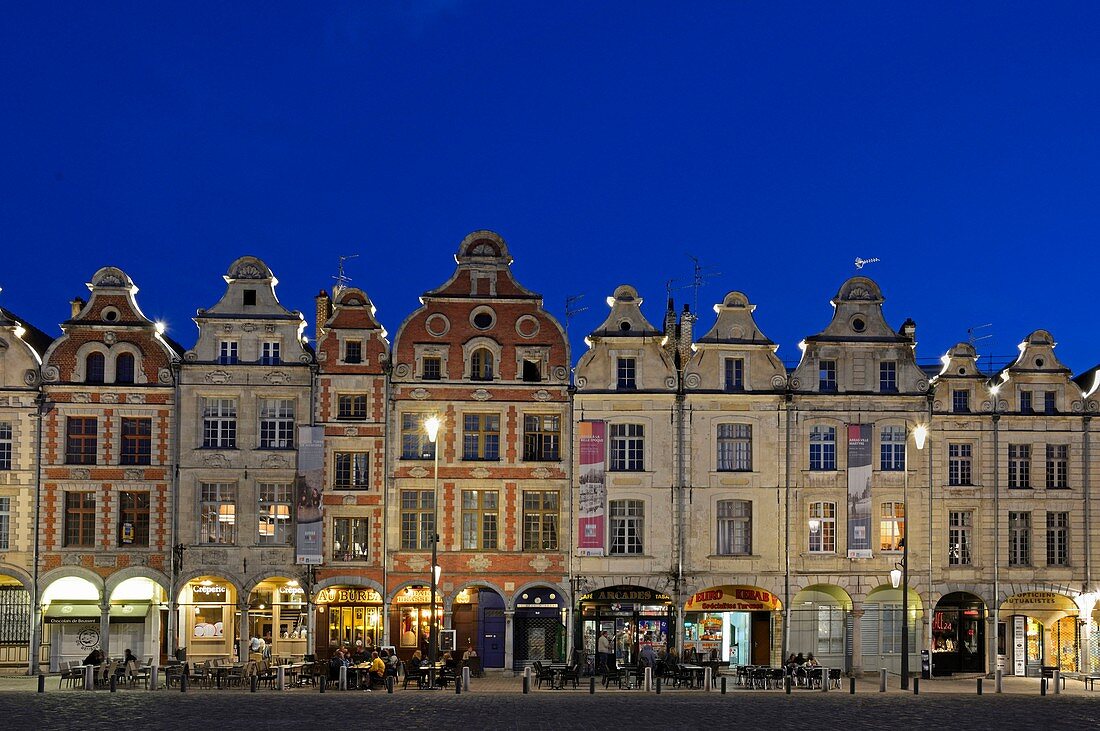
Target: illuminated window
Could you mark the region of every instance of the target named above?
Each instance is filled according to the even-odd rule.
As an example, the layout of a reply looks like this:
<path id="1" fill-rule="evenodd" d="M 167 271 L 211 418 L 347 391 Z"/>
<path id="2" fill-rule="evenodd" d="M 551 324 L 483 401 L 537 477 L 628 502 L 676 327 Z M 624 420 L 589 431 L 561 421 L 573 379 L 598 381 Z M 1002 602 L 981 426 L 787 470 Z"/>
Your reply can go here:
<path id="1" fill-rule="evenodd" d="M 259 484 L 258 489 L 258 543 L 266 545 L 285 545 L 291 543 L 291 511 L 292 487 L 288 484 Z"/>
<path id="2" fill-rule="evenodd" d="M 237 534 L 236 507 L 237 485 L 227 483 L 205 483 L 200 485 L 200 533 L 198 542 L 206 544 L 222 544 L 231 545 L 236 543 Z"/>
<path id="3" fill-rule="evenodd" d="M 402 459 L 433 459 L 435 454 L 435 445 L 430 441 L 423 425 L 426 415 L 422 413 L 411 412 L 402 414 L 401 420 L 402 428 Z"/>
<path id="4" fill-rule="evenodd" d="M 334 488 L 343 490 L 356 489 L 369 489 L 369 452 L 335 452 L 334 457 Z"/>
<path id="5" fill-rule="evenodd" d="M 342 562 L 361 561 L 369 561 L 369 548 L 368 543 L 369 523 L 367 518 L 334 518 L 332 534 L 333 538 L 332 547 L 333 560 Z"/>
<path id="6" fill-rule="evenodd" d="M 836 502 L 811 502 L 809 516 L 809 537 L 808 546 L 811 553 L 836 553 Z"/>
<path id="7" fill-rule="evenodd" d="M 553 489 L 546 491 L 523 491 L 523 550 L 529 551 L 558 550 L 559 493 Z"/>
<path id="8" fill-rule="evenodd" d="M 886 552 L 897 552 L 903 550 L 901 541 L 904 534 L 905 521 L 904 502 L 884 502 L 881 506 L 880 533 L 880 550 Z"/>

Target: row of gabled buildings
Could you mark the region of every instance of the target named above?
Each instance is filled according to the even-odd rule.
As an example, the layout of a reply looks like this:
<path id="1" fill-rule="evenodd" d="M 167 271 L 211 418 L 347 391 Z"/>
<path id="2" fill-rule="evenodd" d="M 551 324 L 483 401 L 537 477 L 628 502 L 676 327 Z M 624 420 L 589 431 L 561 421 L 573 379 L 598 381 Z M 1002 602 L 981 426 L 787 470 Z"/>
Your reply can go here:
<path id="1" fill-rule="evenodd" d="M 254 256 L 232 262 L 221 301 L 197 312 L 198 340 L 185 348 L 140 312 L 134 283 L 117 267 L 98 270 L 54 339 L 4 309 L 0 323 L 0 663 L 38 668 L 82 658 L 92 646 L 163 660 L 183 647 L 191 660 L 248 654 L 256 637 L 275 655 L 328 657 L 334 647 L 394 647 L 404 657 L 426 644 L 433 615 L 431 577 L 438 576 L 435 615 L 447 644 L 475 647 L 485 667 L 511 668 L 578 649 L 592 660 L 598 635 L 606 629 L 622 662 L 631 662 L 645 643 L 689 649 L 735 664 L 775 664 L 787 652 L 809 652 L 851 672 L 898 666 L 905 632 L 915 669 L 927 650 L 933 672 L 1037 673 L 1044 664 L 1080 672 L 1097 666 L 1091 489 L 1100 472 L 1091 453 L 1091 417 L 1098 411 L 1096 370 L 1075 377 L 1057 359 L 1049 332 L 1030 333 L 1014 363 L 994 373 L 983 370 L 971 345 L 955 345 L 933 371 L 917 365 L 915 324 L 888 325 L 878 285 L 861 276 L 842 283 L 827 327 L 803 341 L 800 364 L 788 370 L 754 320 L 754 307 L 740 291 L 725 295 L 706 334 L 695 333 L 696 314 L 668 303 L 657 326 L 644 316 L 638 291 L 621 285 L 572 373 L 569 346 L 560 323 L 512 276 L 509 249 L 497 234 L 478 230 L 460 242 L 453 277 L 424 295 L 390 341 L 365 291 L 341 285 L 316 297 L 312 339 L 304 316 L 279 304 L 273 272 Z M 433 415 L 443 423 L 434 442 L 424 423 Z"/>

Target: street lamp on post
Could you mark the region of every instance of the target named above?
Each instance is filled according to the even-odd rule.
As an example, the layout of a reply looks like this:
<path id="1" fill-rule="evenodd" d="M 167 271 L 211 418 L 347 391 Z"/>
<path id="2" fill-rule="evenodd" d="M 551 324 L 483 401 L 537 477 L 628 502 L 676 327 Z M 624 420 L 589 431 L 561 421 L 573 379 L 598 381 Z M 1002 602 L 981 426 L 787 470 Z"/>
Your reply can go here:
<path id="1" fill-rule="evenodd" d="M 436 605 L 436 588 L 441 571 L 438 561 L 437 549 L 439 536 L 438 531 L 438 469 L 439 445 L 437 441 L 441 424 L 441 419 L 434 415 L 425 420 L 423 425 L 433 449 L 434 468 L 433 473 L 433 499 L 432 512 L 433 516 L 431 546 L 431 564 L 429 577 L 430 585 L 430 617 L 429 640 L 429 687 L 435 688 L 435 669 L 437 654 L 438 635 Z"/>
<path id="2" fill-rule="evenodd" d="M 896 566 L 890 573 L 891 583 L 894 588 L 902 587 L 902 598 L 901 679 L 901 688 L 905 690 L 909 689 L 909 641 L 908 618 L 908 563 L 909 545 L 908 538 L 909 514 L 907 501 L 909 464 L 908 453 L 908 438 L 911 434 L 918 451 L 922 451 L 925 445 L 928 433 L 927 425 L 918 424 L 906 435 L 905 448 L 905 462 L 903 476 L 903 491 L 902 556 L 900 572 Z"/>

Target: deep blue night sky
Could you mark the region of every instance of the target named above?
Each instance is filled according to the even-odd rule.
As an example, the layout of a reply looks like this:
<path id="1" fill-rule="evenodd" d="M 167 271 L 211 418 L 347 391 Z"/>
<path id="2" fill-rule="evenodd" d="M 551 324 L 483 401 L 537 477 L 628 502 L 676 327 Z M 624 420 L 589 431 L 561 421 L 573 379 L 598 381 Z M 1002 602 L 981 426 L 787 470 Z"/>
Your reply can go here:
<path id="1" fill-rule="evenodd" d="M 190 316 L 219 299 L 228 263 L 246 252 L 264 258 L 279 277 L 281 301 L 310 315 L 315 292 L 331 285 L 339 254 L 359 254 L 346 271 L 371 296 L 391 334 L 417 305 L 417 296 L 448 278 L 458 242 L 471 230 L 489 227 L 507 238 L 520 282 L 545 295 L 548 308 L 561 317 L 566 295 L 584 294 L 588 310 L 572 320 L 575 362 L 582 336 L 605 318 L 605 297 L 624 281 L 640 289 L 651 321 L 662 318 L 666 279 L 691 280 L 691 254 L 717 273 L 699 292 L 702 333 L 714 322 L 709 306 L 737 288 L 758 305 L 757 320 L 788 362 L 798 358 L 797 341 L 827 325 L 831 299 L 858 257 L 883 259 L 862 271 L 883 285 L 889 322 L 916 319 L 920 361 L 933 361 L 973 326 L 991 323 L 979 352 L 1004 359 L 1031 329 L 1048 328 L 1059 342 L 1058 354 L 1076 374 L 1100 361 L 1094 302 L 1100 159 L 1100 5 L 1093 3 L 547 3 L 434 0 L 427 2 L 309 3 L 7 3 L 0 11 L 0 303 L 52 334 L 96 268 L 113 263 L 134 277 L 145 314 L 168 321 L 171 336 L 189 346 L 197 335 Z M 674 293 L 679 303 L 695 299 L 685 288 Z"/>

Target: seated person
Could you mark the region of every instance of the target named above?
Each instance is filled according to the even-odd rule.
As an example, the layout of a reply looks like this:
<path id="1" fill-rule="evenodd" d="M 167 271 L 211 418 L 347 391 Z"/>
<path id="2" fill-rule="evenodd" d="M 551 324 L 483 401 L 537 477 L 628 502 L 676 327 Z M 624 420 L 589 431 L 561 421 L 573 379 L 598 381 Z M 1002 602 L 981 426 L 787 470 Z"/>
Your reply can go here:
<path id="1" fill-rule="evenodd" d="M 405 682 L 406 688 L 409 681 L 415 679 L 419 685 L 423 683 L 424 671 L 422 667 L 423 663 L 423 659 L 421 651 L 417 649 L 406 665 L 406 680 Z"/>
<path id="2" fill-rule="evenodd" d="M 444 653 L 442 657 L 443 667 L 452 670 L 456 668 L 456 661 L 452 655 L 449 651 Z"/>
<path id="3" fill-rule="evenodd" d="M 384 685 L 384 678 L 386 671 L 386 665 L 379 655 L 378 651 L 373 651 L 372 656 L 369 673 L 370 680 L 367 689 L 369 691 L 371 686 L 376 684 L 380 685 Z"/>
<path id="4" fill-rule="evenodd" d="M 340 676 L 340 667 L 350 667 L 351 663 L 348 657 L 346 648 L 340 647 L 335 650 L 330 660 L 329 664 L 330 670 L 329 675 L 329 679 L 333 681 L 338 681 Z"/>
<path id="5" fill-rule="evenodd" d="M 137 658 L 133 654 L 130 648 L 126 648 L 123 661 L 123 671 L 128 679 L 132 679 L 138 671 L 140 663 Z"/>
<path id="6" fill-rule="evenodd" d="M 467 661 L 472 658 L 478 656 L 476 651 L 471 642 L 464 652 L 462 657 L 463 661 Z"/>
<path id="7" fill-rule="evenodd" d="M 97 648 L 91 651 L 88 656 L 84 659 L 83 664 L 84 665 L 100 666 L 104 664 L 104 654 Z"/>

